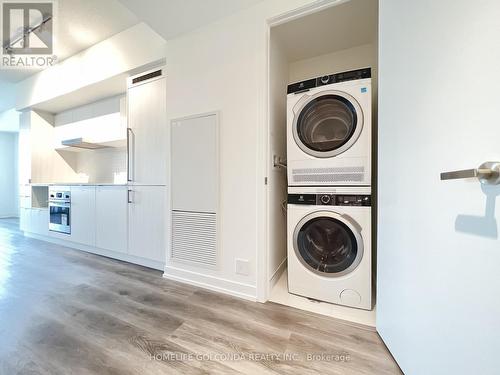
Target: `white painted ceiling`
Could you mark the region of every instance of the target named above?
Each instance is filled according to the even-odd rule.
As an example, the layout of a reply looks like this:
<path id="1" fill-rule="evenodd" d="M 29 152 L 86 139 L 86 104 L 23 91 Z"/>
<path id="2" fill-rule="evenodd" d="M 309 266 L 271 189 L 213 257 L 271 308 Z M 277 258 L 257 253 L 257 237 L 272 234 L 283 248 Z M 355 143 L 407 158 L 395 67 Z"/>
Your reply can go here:
<path id="1" fill-rule="evenodd" d="M 61 61 L 97 43 L 138 23 L 138 18 L 126 8 L 117 0 L 58 0 L 58 4 L 56 25 L 57 29 L 55 35 L 55 54 L 60 62 Z M 0 70 L 0 83 L 5 82 L 17 82 L 36 72 L 36 70 Z"/>
<path id="2" fill-rule="evenodd" d="M 118 0 L 135 14 L 139 17 L 141 21 L 148 23 L 155 31 L 167 40 L 179 35 L 196 29 L 200 27 L 211 23 L 217 20 L 251 6 L 263 0 Z"/>
<path id="3" fill-rule="evenodd" d="M 273 35 L 279 39 L 289 60 L 293 62 L 339 50 L 374 42 L 377 35 L 378 13 L 377 0 L 351 0 L 321 11 L 272 28 Z"/>
<path id="4" fill-rule="evenodd" d="M 61 61 L 93 45 L 142 21 L 147 23 L 166 39 L 188 32 L 255 4 L 264 0 L 58 0 L 58 28 L 56 38 L 55 53 Z M 0 70 L 0 112 L 13 106 L 14 100 L 14 84 L 39 71 L 37 70 Z"/>
<path id="5" fill-rule="evenodd" d="M 117 0 L 58 0 L 58 6 L 57 21 L 55 39 L 55 54 L 60 62 L 73 55 L 138 23 L 138 18 Z M 39 70 L 0 69 L 0 112 L 13 106 L 14 88 L 13 83 L 18 82 L 39 71 Z"/>

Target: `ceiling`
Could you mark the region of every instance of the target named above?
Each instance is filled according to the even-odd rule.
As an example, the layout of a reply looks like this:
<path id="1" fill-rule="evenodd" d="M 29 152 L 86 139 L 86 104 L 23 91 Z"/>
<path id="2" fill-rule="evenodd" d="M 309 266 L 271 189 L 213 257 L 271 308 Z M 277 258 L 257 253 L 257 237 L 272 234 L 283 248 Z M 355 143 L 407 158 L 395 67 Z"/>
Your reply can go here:
<path id="1" fill-rule="evenodd" d="M 166 40 L 195 29 L 258 3 L 263 0 L 146 0 L 82 0 L 59 0 L 55 49 L 55 53 L 61 61 L 140 22 L 146 22 Z M 0 112 L 14 106 L 14 84 L 38 72 L 38 70 L 0 70 Z"/>
<path id="2" fill-rule="evenodd" d="M 57 11 L 55 41 L 55 54 L 60 62 L 61 61 L 97 43 L 138 23 L 138 18 L 126 8 L 117 0 L 59 0 Z M 37 72 L 39 70 L 4 70 L 0 69 L 0 83 L 9 82 L 17 82 Z"/>
<path id="3" fill-rule="evenodd" d="M 315 13 L 277 26 L 272 29 L 273 37 L 278 38 L 290 62 L 293 62 L 324 54 L 374 42 L 377 34 L 378 12 L 377 0 L 351 0 Z"/>
<path id="4" fill-rule="evenodd" d="M 258 3 L 263 0 L 147 0 L 148 6 L 144 6 L 144 1 L 138 0 L 118 0 L 135 14 L 139 17 L 141 21 L 148 23 L 157 33 L 167 40 L 184 33 L 191 31 Z"/>
<path id="5" fill-rule="evenodd" d="M 86 49 L 99 42 L 112 36 L 138 23 L 138 18 L 117 0 L 58 0 L 55 40 L 55 54 L 60 61 Z M 39 70 L 0 69 L 0 112 L 14 105 L 14 84 L 38 72 Z"/>

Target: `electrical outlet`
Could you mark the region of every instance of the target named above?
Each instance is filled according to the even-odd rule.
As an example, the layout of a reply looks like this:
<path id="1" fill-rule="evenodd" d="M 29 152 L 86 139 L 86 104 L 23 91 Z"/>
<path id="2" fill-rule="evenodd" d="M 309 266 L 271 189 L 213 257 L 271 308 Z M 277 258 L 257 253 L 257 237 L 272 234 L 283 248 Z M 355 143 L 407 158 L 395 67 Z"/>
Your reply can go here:
<path id="1" fill-rule="evenodd" d="M 236 259 L 235 262 L 235 270 L 236 274 L 247 276 L 250 274 L 250 263 L 248 260 L 242 259 Z"/>

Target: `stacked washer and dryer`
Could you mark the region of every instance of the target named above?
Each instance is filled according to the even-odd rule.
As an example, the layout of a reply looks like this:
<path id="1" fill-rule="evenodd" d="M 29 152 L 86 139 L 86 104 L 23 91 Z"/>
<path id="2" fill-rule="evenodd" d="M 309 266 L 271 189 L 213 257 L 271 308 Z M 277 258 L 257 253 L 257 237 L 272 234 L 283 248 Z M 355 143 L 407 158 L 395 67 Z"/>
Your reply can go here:
<path id="1" fill-rule="evenodd" d="M 287 108 L 288 234 L 288 292 L 312 299 L 368 310 L 372 310 L 372 242 L 371 203 L 372 107 L 371 68 L 366 68 L 316 78 L 288 85 Z"/>

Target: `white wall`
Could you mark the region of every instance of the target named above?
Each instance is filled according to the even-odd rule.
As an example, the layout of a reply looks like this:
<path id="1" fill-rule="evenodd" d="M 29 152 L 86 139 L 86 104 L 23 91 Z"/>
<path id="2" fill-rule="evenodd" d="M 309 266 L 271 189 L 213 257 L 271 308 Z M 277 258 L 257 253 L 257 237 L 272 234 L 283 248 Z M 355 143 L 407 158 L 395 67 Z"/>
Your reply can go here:
<path id="1" fill-rule="evenodd" d="M 18 113 L 15 109 L 11 109 L 0 113 L 0 132 L 18 132 L 19 130 L 19 111 Z"/>
<path id="2" fill-rule="evenodd" d="M 164 58 L 165 54 L 165 41 L 146 24 L 141 23 L 113 36 L 58 64 L 28 78 L 17 85 L 17 101 L 16 108 L 20 110 L 32 106 L 69 94 L 75 91 L 141 67 Z"/>
<path id="3" fill-rule="evenodd" d="M 354 47 L 307 59 L 290 63 L 289 76 L 290 82 L 295 82 L 324 75 L 350 70 L 367 67 L 371 67 L 376 68 L 376 57 L 377 53 L 375 44 L 367 44 Z"/>
<path id="4" fill-rule="evenodd" d="M 18 181 L 18 137 L 17 133 L 9 132 L 0 132 L 0 213 L 0 217 L 19 217 Z"/>
<path id="5" fill-rule="evenodd" d="M 15 105 L 15 84 L 6 82 L 2 82 L 1 84 L 0 91 L 0 112 L 2 112 L 14 107 Z"/>
<path id="6" fill-rule="evenodd" d="M 88 150 L 76 153 L 76 171 L 80 178 L 80 182 L 91 183 L 108 183 L 127 184 L 127 170 L 126 161 L 127 159 L 126 150 L 122 148 L 104 148 L 106 149 Z"/>
<path id="7" fill-rule="evenodd" d="M 265 246 L 262 242 L 266 227 L 265 212 L 266 192 L 264 182 L 265 173 L 264 169 L 267 145 L 265 141 L 267 117 L 267 20 L 294 9 L 314 2 L 310 0 L 273 0 L 264 2 L 205 27 L 167 42 L 167 112 L 170 120 L 186 116 L 218 110 L 221 114 L 220 133 L 220 162 L 221 264 L 218 270 L 208 270 L 182 264 L 167 264 L 165 272 L 167 277 L 188 280 L 216 289 L 253 299 L 257 299 L 257 283 L 263 283 L 259 290 L 267 288 L 267 263 L 259 256 L 265 254 Z M 250 275 L 244 276 L 235 274 L 235 262 L 237 258 L 248 260 L 250 264 Z"/>

